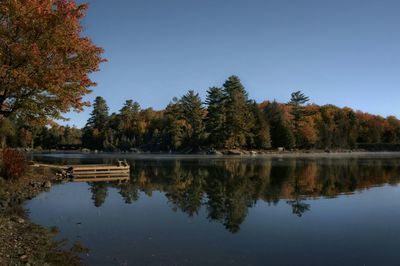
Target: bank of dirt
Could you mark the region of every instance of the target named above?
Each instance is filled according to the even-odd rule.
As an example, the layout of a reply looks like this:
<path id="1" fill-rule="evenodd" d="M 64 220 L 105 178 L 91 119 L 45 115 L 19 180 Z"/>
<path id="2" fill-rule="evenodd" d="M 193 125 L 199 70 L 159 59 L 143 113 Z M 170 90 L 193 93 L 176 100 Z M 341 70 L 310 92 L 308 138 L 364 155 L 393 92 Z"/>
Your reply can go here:
<path id="1" fill-rule="evenodd" d="M 11 181 L 0 178 L 0 265 L 69 265 L 83 265 L 83 263 L 78 255 L 78 252 L 88 252 L 83 247 L 76 243 L 68 250 L 64 249 L 66 241 L 55 241 L 54 238 L 57 233 L 57 229 L 53 228 L 49 229 L 33 223 L 29 219 L 27 214 L 23 207 L 24 202 L 51 188 L 52 185 L 62 182 L 67 182 L 64 177 L 56 175 L 56 170 L 47 168 L 30 167 L 27 173 L 22 177 L 17 180 Z"/>

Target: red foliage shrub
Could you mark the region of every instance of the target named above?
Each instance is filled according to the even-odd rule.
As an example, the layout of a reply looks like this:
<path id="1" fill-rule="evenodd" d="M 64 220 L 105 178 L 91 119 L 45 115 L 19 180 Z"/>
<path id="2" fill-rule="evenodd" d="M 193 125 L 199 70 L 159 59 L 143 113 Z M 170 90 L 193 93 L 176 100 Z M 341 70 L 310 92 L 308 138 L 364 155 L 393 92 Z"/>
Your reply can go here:
<path id="1" fill-rule="evenodd" d="M 6 178 L 11 179 L 16 179 L 22 176 L 26 172 L 28 164 L 24 153 L 20 151 L 11 149 L 3 149 L 1 152 L 0 157 L 3 167 L 3 174 L 4 172 Z"/>

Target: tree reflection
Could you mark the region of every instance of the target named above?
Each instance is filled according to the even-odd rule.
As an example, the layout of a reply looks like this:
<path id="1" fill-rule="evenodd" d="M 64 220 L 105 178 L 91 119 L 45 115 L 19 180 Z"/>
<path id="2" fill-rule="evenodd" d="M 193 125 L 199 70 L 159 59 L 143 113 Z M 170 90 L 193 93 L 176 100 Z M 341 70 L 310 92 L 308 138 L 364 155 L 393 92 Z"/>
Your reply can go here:
<path id="1" fill-rule="evenodd" d="M 108 185 L 105 183 L 89 183 L 90 187 L 90 190 L 92 194 L 92 199 L 95 207 L 100 207 L 105 201 L 108 194 Z"/>
<path id="2" fill-rule="evenodd" d="M 177 175 L 172 176 L 172 181 L 169 185 L 169 189 L 166 193 L 166 197 L 168 198 L 174 209 L 179 209 L 187 214 L 191 217 L 198 214 L 199 209 L 201 208 L 203 196 L 203 181 L 204 181 L 198 173 L 192 173 L 194 172 L 183 169 L 176 174 Z"/>
<path id="3" fill-rule="evenodd" d="M 130 182 L 126 182 L 117 186 L 119 189 L 119 193 L 122 197 L 123 198 L 125 203 L 130 204 L 138 200 L 139 198 L 139 188 L 137 184 L 135 183 Z"/>
<path id="4" fill-rule="evenodd" d="M 132 170 L 130 182 L 119 184 L 91 183 L 90 188 L 94 205 L 99 208 L 104 202 L 107 196 L 107 188 L 111 186 L 118 190 L 125 203 L 129 204 L 137 201 L 142 193 L 150 195 L 155 191 L 161 191 L 167 198 L 172 210 L 184 212 L 190 217 L 198 215 L 200 209 L 204 208 L 210 221 L 216 221 L 222 224 L 232 233 L 238 232 L 249 211 L 257 202 L 262 201 L 275 206 L 280 200 L 284 200 L 292 209 L 292 213 L 298 217 L 302 217 L 306 212 L 311 210 L 310 199 L 321 197 L 331 198 L 343 193 L 348 193 L 381 184 L 397 184 L 400 179 L 399 173 L 400 165 L 399 160 L 381 159 L 368 160 L 360 158 L 337 159 L 332 158 L 312 159 L 314 158 L 302 159 L 287 158 L 283 160 L 275 159 L 219 159 L 199 160 L 167 160 L 151 161 L 139 160 L 131 162 Z"/>
<path id="5" fill-rule="evenodd" d="M 288 200 L 287 202 L 292 208 L 292 213 L 298 216 L 298 217 L 302 217 L 305 212 L 310 210 L 310 204 L 305 203 L 306 197 L 302 195 L 308 195 L 312 193 L 312 189 L 315 185 L 314 182 L 317 175 L 318 169 L 315 162 L 310 162 L 308 163 L 301 166 L 303 167 L 295 167 L 293 171 L 293 175 L 294 181 L 292 187 L 292 191 L 291 195 L 292 199 Z"/>
<path id="6" fill-rule="evenodd" d="M 298 217 L 302 217 L 305 212 L 310 210 L 310 204 L 304 203 L 301 198 L 297 198 L 294 200 L 290 200 L 286 202 L 292 207 L 292 213 L 298 216 Z"/>

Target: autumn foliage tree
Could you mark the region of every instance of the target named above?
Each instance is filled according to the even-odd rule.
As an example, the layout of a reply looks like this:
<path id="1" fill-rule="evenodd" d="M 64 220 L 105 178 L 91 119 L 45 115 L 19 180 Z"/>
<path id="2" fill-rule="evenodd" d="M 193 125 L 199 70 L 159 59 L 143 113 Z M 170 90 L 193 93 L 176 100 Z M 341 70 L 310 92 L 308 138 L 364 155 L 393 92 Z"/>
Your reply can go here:
<path id="1" fill-rule="evenodd" d="M 2 172 L 4 173 L 0 173 L 5 175 L 7 179 L 16 179 L 20 177 L 26 172 L 27 166 L 27 162 L 24 153 L 20 151 L 11 149 L 3 149 L 0 153 L 0 160 L 2 163 L 4 167 L 2 167 Z"/>
<path id="2" fill-rule="evenodd" d="M 89 87 L 96 85 L 89 77 L 90 73 L 97 71 L 100 63 L 105 60 L 101 57 L 103 50 L 92 43 L 88 37 L 82 36 L 82 30 L 81 22 L 84 17 L 88 6 L 84 4 L 76 4 L 74 0 L 1 0 L 0 5 L 0 118 L 14 116 L 26 118 L 30 120 L 45 121 L 50 118 L 62 119 L 62 113 L 72 110 L 80 111 L 87 103 L 82 100 L 83 96 L 90 92 Z"/>

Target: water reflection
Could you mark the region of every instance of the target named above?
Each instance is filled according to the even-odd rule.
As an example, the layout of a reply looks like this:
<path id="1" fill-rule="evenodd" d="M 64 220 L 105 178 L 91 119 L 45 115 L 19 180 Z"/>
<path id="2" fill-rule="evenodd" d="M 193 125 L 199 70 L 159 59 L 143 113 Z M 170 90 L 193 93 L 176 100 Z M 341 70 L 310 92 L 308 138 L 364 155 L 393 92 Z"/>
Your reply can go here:
<path id="1" fill-rule="evenodd" d="M 207 218 L 211 221 L 217 221 L 223 224 L 227 230 L 233 233 L 238 232 L 249 211 L 260 199 L 274 206 L 282 200 L 286 203 L 293 214 L 300 217 L 312 210 L 312 206 L 305 201 L 311 198 L 328 197 L 334 197 L 340 194 L 353 192 L 375 186 L 386 184 L 396 184 L 400 181 L 399 171 L 400 163 L 398 159 L 391 159 L 369 160 L 364 158 L 328 159 L 292 159 L 288 158 L 284 160 L 273 159 L 263 160 L 217 160 L 131 160 L 131 177 L 129 181 L 121 183 L 113 182 L 89 182 L 93 203 L 97 207 L 103 206 L 108 197 L 108 188 L 112 187 L 118 190 L 125 203 L 131 204 L 139 199 L 141 192 L 150 195 L 157 190 L 163 192 L 167 198 L 170 208 L 174 211 L 180 210 L 190 217 L 196 216 L 203 205 L 207 212 Z"/>

